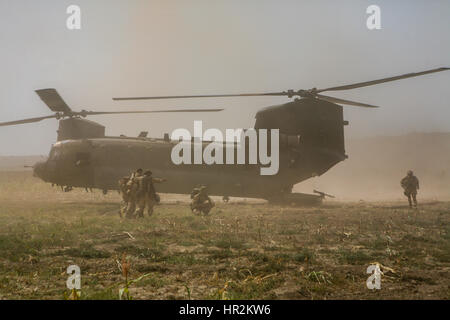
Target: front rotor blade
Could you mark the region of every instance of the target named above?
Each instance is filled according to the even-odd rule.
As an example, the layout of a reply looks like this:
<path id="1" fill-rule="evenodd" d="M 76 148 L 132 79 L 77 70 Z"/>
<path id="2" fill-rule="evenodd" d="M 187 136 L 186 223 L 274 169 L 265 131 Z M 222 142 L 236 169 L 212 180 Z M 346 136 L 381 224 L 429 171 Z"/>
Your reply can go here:
<path id="1" fill-rule="evenodd" d="M 26 119 L 14 121 L 12 121 L 0 123 L 0 126 L 9 126 L 21 124 L 31 123 L 38 122 L 43 120 L 52 118 L 56 118 L 56 115 L 52 115 L 52 116 L 39 117 Z"/>
<path id="2" fill-rule="evenodd" d="M 416 73 L 412 73 L 376 80 L 363 82 L 347 85 L 328 88 L 324 89 L 317 90 L 314 92 L 321 93 L 319 92 L 329 91 L 333 91 L 346 90 L 364 87 L 370 86 L 382 83 L 399 80 L 408 78 L 415 77 L 432 73 L 450 70 L 450 68 L 442 67 L 444 68 L 438 68 Z"/>
<path id="3" fill-rule="evenodd" d="M 333 97 L 322 95 L 317 94 L 316 97 L 323 100 L 334 103 L 338 103 L 355 106 L 373 108 L 378 108 L 378 106 L 371 105 L 363 103 L 346 100 L 334 97 Z"/>
<path id="4" fill-rule="evenodd" d="M 116 101 L 131 100 L 145 100 L 168 99 L 173 99 L 196 98 L 201 98 L 224 97 L 242 97 L 265 96 L 283 96 L 287 95 L 287 92 L 274 92 L 272 93 L 256 93 L 234 94 L 230 94 L 208 95 L 191 95 L 169 96 L 161 96 L 139 97 L 128 97 L 114 98 L 112 99 Z"/>
<path id="5" fill-rule="evenodd" d="M 48 89 L 42 89 L 34 91 L 39 95 L 39 96 L 44 103 L 49 107 L 49 109 L 55 112 L 62 112 L 67 114 L 71 112 L 72 111 L 68 105 L 65 102 L 56 90 L 57 89 L 50 88 Z"/>
<path id="6" fill-rule="evenodd" d="M 100 112 L 90 111 L 80 112 L 79 114 L 83 116 L 94 115 L 98 115 L 119 114 L 137 114 L 158 113 L 173 113 L 182 112 L 186 113 L 193 112 L 217 112 L 225 110 L 223 109 L 180 109 L 176 110 L 163 110 L 141 111 L 130 111 L 108 112 Z"/>

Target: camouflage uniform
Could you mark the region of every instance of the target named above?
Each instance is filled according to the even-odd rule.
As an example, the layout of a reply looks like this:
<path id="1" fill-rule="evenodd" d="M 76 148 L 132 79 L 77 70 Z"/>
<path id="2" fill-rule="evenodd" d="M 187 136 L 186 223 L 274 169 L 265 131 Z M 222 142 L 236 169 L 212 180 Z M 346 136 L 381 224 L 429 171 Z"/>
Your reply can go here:
<path id="1" fill-rule="evenodd" d="M 213 207 L 214 207 L 214 203 L 208 195 L 206 191 L 206 188 L 207 187 L 203 186 L 199 188 L 195 188 L 191 194 L 192 201 L 191 204 L 191 210 L 195 213 L 201 213 L 208 214 Z"/>
<path id="2" fill-rule="evenodd" d="M 126 186 L 127 190 L 126 194 L 127 196 L 128 204 L 127 202 L 126 213 L 126 217 L 129 218 L 135 218 L 134 214 L 136 209 L 137 196 L 138 190 L 138 181 L 139 179 L 142 175 L 142 169 L 138 169 L 137 171 L 132 174 L 128 181 Z"/>
<path id="3" fill-rule="evenodd" d="M 415 207 L 417 207 L 417 201 L 416 199 L 417 191 L 419 188 L 419 181 L 417 177 L 413 175 L 413 171 L 409 170 L 406 177 L 404 177 L 401 181 L 401 185 L 404 190 L 404 195 L 408 197 L 409 206 L 412 207 L 412 199 Z"/>
<path id="4" fill-rule="evenodd" d="M 137 208 L 135 212 L 135 216 L 139 217 L 143 217 L 145 208 L 147 208 L 148 215 L 150 216 L 152 215 L 154 206 L 159 202 L 159 198 L 154 187 L 154 183 L 162 183 L 166 179 L 154 178 L 150 175 L 152 175 L 151 171 L 147 171 L 143 176 L 138 178 L 137 183 L 138 187 L 137 192 L 137 199 L 136 197 L 137 204 Z"/>
<path id="5" fill-rule="evenodd" d="M 127 185 L 128 181 L 129 183 L 130 177 L 124 177 L 120 179 L 118 184 L 119 186 L 119 194 L 121 194 L 122 198 L 122 202 L 119 214 L 120 214 L 120 217 L 124 217 L 122 216 L 126 213 L 127 205 L 128 207 L 129 198 Z"/>

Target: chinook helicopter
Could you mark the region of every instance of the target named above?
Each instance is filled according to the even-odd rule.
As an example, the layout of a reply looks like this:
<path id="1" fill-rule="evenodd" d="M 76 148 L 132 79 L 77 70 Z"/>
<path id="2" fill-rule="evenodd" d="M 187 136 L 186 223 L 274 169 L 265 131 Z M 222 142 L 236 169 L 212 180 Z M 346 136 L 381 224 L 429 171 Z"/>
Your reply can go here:
<path id="1" fill-rule="evenodd" d="M 137 168 L 150 168 L 154 175 L 166 178 L 166 182 L 158 186 L 158 192 L 169 193 L 190 194 L 194 186 L 207 185 L 209 195 L 260 198 L 276 203 L 320 203 L 326 194 L 321 191 L 319 195 L 292 193 L 292 186 L 309 178 L 322 175 L 338 163 L 346 159 L 344 136 L 344 126 L 349 123 L 343 119 L 343 107 L 339 104 L 370 108 L 378 106 L 322 95 L 326 91 L 338 91 L 354 89 L 449 70 L 450 68 L 438 68 L 432 70 L 323 89 L 291 90 L 279 92 L 208 95 L 186 95 L 112 98 L 116 101 L 135 100 L 228 97 L 274 96 L 298 97 L 293 101 L 261 109 L 256 114 L 255 129 L 279 129 L 279 170 L 276 175 L 268 176 L 261 175 L 257 165 L 247 164 L 222 165 L 218 164 L 206 165 L 185 164 L 175 165 L 171 160 L 171 150 L 178 141 L 172 141 L 166 133 L 163 139 L 147 138 L 145 133 L 136 138 L 126 137 L 105 137 L 105 127 L 95 122 L 82 118 L 93 115 L 164 112 L 215 112 L 223 109 L 170 110 L 107 112 L 72 111 L 54 89 L 45 89 L 36 91 L 40 97 L 55 114 L 48 116 L 1 123 L 0 126 L 14 125 L 35 122 L 51 118 L 59 120 L 58 140 L 52 147 L 47 161 L 34 164 L 34 175 L 45 181 L 71 189 L 75 187 L 101 189 L 105 193 L 109 190 L 117 190 L 119 179 Z M 223 143 L 224 154 L 228 148 L 237 148 L 237 142 L 233 145 Z M 208 142 L 193 142 L 200 143 L 204 146 Z"/>

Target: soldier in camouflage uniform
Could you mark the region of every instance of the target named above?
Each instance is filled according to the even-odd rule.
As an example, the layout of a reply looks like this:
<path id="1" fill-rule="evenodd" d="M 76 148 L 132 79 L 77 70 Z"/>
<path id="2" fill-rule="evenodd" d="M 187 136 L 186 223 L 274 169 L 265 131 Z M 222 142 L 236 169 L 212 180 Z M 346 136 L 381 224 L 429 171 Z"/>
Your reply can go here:
<path id="1" fill-rule="evenodd" d="M 152 172 L 149 170 L 144 173 L 144 175 L 138 178 L 137 181 L 138 188 L 137 189 L 137 195 L 136 199 L 137 207 L 135 214 L 136 217 L 144 217 L 144 211 L 146 207 L 149 216 L 152 216 L 154 206 L 159 202 L 159 197 L 156 193 L 154 183 L 161 183 L 167 180 L 164 179 L 152 177 Z"/>
<path id="2" fill-rule="evenodd" d="M 200 188 L 196 188 L 192 191 L 191 196 L 192 201 L 190 206 L 193 213 L 204 213 L 206 216 L 214 206 L 214 203 L 208 195 L 206 186 L 201 186 Z"/>
<path id="3" fill-rule="evenodd" d="M 128 206 L 129 198 L 127 183 L 129 182 L 130 178 L 131 177 L 124 177 L 120 179 L 118 184 L 119 186 L 119 194 L 121 194 L 122 198 L 122 202 L 121 207 L 119 213 L 121 219 L 126 212 L 127 206 Z"/>
<path id="4" fill-rule="evenodd" d="M 409 170 L 406 177 L 404 177 L 401 181 L 401 185 L 404 190 L 404 195 L 408 198 L 409 206 L 410 207 L 412 207 L 412 199 L 415 207 L 417 207 L 417 201 L 416 199 L 417 191 L 419 188 L 419 181 L 417 177 L 413 175 L 413 171 Z"/>
<path id="5" fill-rule="evenodd" d="M 135 218 L 134 214 L 136 209 L 137 196 L 138 188 L 138 181 L 140 177 L 141 177 L 143 173 L 143 169 L 139 169 L 132 173 L 126 185 L 126 189 L 127 201 L 128 199 L 126 210 L 125 210 L 127 219 L 128 218 Z"/>

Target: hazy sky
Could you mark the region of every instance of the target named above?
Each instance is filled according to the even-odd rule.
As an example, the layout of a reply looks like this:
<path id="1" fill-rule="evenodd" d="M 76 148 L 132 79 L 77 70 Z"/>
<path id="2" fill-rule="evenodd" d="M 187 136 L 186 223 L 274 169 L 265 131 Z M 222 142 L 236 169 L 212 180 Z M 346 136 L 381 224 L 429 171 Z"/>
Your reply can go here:
<path id="1" fill-rule="evenodd" d="M 277 1 L 255 0 L 180 0 L 176 1 L 136 0 L 43 0 L 37 1 L 15 0 L 0 0 L 0 122 L 50 114 L 48 109 L 33 91 L 40 88 L 55 87 L 73 110 L 116 111 L 147 108 L 198 107 L 225 107 L 227 111 L 211 114 L 175 114 L 107 116 L 89 118 L 107 126 L 107 134 L 136 136 L 140 131 L 149 131 L 151 137 L 161 137 L 177 128 L 192 128 L 194 120 L 203 120 L 206 127 L 228 128 L 249 127 L 254 124 L 254 115 L 260 107 L 290 101 L 286 98 L 255 98 L 113 102 L 110 98 L 117 96 L 230 93 L 318 88 L 369 80 L 450 65 L 450 1 L 446 0 L 370 0 Z M 450 71 L 331 95 L 383 106 L 376 110 L 351 107 L 345 107 L 345 118 L 351 122 L 346 129 L 346 137 L 398 134 L 414 131 L 450 131 Z M 9 127 L 0 127 L 0 155 L 46 154 L 56 138 L 57 120 L 46 120 L 39 123 Z M 82 30 L 71 31 L 66 28 L 66 8 L 72 4 L 80 5 L 82 12 Z M 380 5 L 382 29 L 371 31 L 366 28 L 366 8 L 372 4 Z"/>

